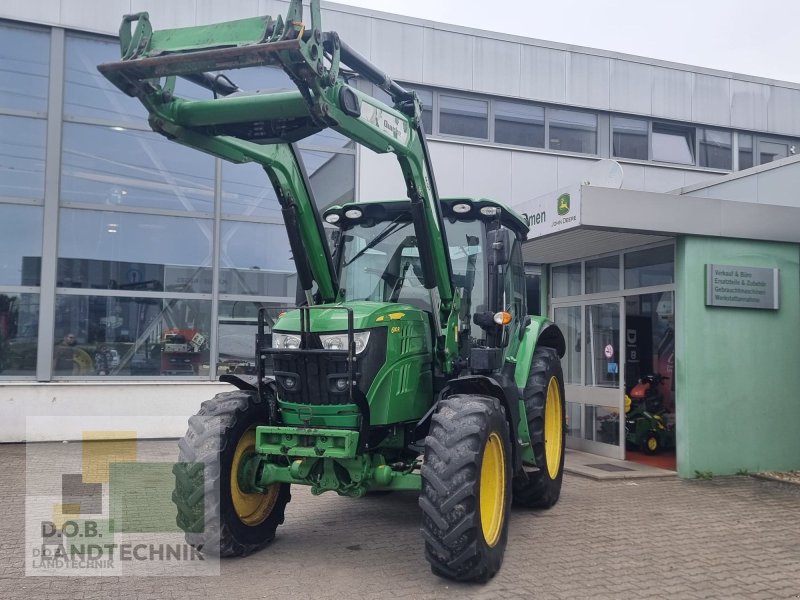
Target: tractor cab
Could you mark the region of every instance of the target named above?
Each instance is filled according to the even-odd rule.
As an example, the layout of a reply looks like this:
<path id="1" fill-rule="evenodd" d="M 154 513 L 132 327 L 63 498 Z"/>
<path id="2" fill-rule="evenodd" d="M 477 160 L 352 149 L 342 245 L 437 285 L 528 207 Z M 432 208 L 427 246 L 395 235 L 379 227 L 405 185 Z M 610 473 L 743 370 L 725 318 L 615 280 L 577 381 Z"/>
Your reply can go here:
<path id="1" fill-rule="evenodd" d="M 334 261 L 339 281 L 338 302 L 367 301 L 407 304 L 425 312 L 432 318 L 436 311 L 432 303 L 436 300 L 424 286 L 423 263 L 413 225 L 410 205 L 407 200 L 377 202 L 362 202 L 330 207 L 324 214 L 324 221 L 339 228 L 339 233 L 335 236 Z M 502 264 L 491 265 L 502 269 L 498 299 L 498 307 L 512 315 L 512 321 L 523 319 L 526 313 L 521 244 L 527 235 L 528 227 L 523 218 L 492 200 L 452 198 L 440 200 L 452 276 L 452 285 L 457 290 L 460 303 L 458 311 L 458 341 L 461 357 L 468 357 L 471 347 L 486 346 L 488 329 L 493 329 L 496 324 L 483 322 L 474 316 L 490 310 L 488 232 L 508 231 Z"/>

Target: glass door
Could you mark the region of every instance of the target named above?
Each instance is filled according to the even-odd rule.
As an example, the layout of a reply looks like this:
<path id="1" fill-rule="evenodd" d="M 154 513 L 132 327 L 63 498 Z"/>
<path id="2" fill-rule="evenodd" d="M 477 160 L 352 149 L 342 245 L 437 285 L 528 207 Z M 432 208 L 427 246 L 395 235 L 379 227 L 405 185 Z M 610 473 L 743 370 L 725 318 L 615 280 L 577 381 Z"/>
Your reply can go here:
<path id="1" fill-rule="evenodd" d="M 581 303 L 554 306 L 552 318 L 564 334 L 567 348 L 562 363 L 564 374 L 567 405 L 567 446 L 614 458 L 624 459 L 624 349 L 621 324 L 624 320 L 624 303 L 620 297 L 591 303 Z"/>

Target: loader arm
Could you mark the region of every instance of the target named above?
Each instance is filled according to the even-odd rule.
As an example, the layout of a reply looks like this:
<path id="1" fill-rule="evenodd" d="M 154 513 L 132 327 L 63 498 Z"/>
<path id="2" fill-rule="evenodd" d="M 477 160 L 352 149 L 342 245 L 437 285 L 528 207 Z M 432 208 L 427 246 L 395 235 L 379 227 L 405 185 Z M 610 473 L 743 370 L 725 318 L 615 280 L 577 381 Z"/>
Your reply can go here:
<path id="1" fill-rule="evenodd" d="M 395 153 L 405 179 L 422 266 L 424 286 L 430 291 L 442 365 L 449 364 L 456 352 L 450 326 L 459 301 L 452 284 L 452 270 L 438 196 L 421 119 L 421 104 L 415 94 L 402 88 L 338 38 L 337 33 L 321 31 L 319 0 L 311 0 L 309 23 L 302 21 L 302 0 L 292 0 L 286 18 L 257 17 L 215 25 L 153 31 L 146 12 L 124 17 L 120 32 L 122 61 L 100 65 L 99 71 L 124 92 L 139 99 L 148 110 L 151 128 L 171 139 L 233 162 L 256 162 L 264 167 L 278 195 L 302 285 L 308 296 L 315 281 L 323 302 L 336 301 L 338 284 L 322 226 L 306 177 L 291 144 L 329 127 L 377 153 Z M 281 67 L 297 86 L 297 90 L 243 95 L 232 82 L 213 73 L 221 70 L 270 65 Z M 387 105 L 347 84 L 343 64 L 390 94 L 395 106 Z M 174 96 L 175 76 L 184 77 L 212 89 L 214 100 L 190 101 Z"/>

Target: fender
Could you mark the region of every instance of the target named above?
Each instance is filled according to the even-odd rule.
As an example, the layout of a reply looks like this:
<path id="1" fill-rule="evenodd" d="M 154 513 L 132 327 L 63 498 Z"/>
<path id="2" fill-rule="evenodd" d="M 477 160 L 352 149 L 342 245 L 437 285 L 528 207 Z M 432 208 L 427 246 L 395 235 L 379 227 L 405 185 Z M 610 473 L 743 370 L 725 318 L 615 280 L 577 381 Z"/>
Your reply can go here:
<path id="1" fill-rule="evenodd" d="M 566 351 L 566 344 L 564 336 L 559 327 L 547 318 L 538 316 L 530 316 L 530 321 L 526 327 L 521 330 L 521 340 L 515 356 L 516 368 L 514 372 L 514 378 L 519 389 L 524 390 L 529 375 L 533 353 L 537 347 L 543 346 L 555 349 L 559 357 L 563 357 Z"/>
<path id="2" fill-rule="evenodd" d="M 520 451 L 519 428 L 520 415 L 519 406 L 520 393 L 514 379 L 514 364 L 505 362 L 504 368 L 497 378 L 481 375 L 466 375 L 450 381 L 443 390 L 441 396 L 442 398 L 455 394 L 479 394 L 498 398 L 504 407 L 509 427 L 511 446 L 513 471 L 514 475 L 522 472 L 522 452 Z"/>
<path id="3" fill-rule="evenodd" d="M 218 378 L 220 382 L 231 384 L 243 391 L 248 391 L 257 392 L 262 399 L 267 404 L 269 412 L 268 417 L 268 424 L 273 425 L 278 423 L 276 395 L 276 386 L 274 376 L 264 376 L 261 386 L 256 375 L 246 375 L 224 374 Z"/>

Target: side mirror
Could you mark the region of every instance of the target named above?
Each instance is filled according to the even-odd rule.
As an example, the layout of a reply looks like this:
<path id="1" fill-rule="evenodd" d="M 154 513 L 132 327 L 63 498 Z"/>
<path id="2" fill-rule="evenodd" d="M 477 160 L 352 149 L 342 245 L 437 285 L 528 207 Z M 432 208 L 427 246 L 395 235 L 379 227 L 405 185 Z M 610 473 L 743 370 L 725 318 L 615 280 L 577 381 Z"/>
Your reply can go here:
<path id="1" fill-rule="evenodd" d="M 510 230 L 503 228 L 498 228 L 487 231 L 487 248 L 489 265 L 494 267 L 507 265 L 510 262 L 511 250 L 513 243 L 512 235 Z"/>

